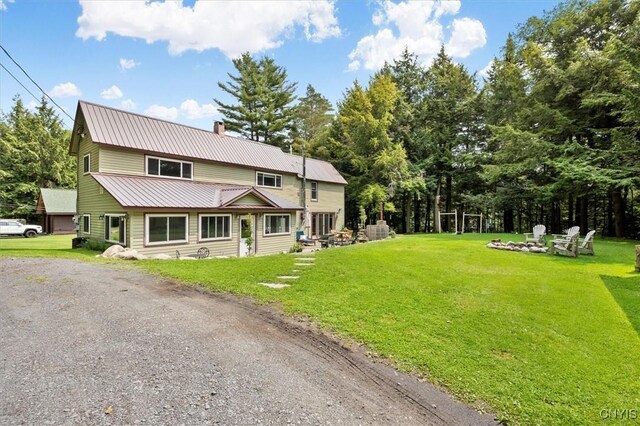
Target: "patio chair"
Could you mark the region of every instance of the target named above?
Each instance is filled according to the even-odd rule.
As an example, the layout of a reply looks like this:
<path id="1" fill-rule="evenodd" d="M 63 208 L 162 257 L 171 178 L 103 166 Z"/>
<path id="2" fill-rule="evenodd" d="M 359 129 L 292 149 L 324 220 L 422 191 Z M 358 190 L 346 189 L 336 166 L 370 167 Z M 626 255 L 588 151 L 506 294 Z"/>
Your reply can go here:
<path id="1" fill-rule="evenodd" d="M 546 229 L 545 225 L 540 224 L 533 227 L 533 233 L 524 233 L 526 243 L 532 242 L 533 243 L 542 245 L 545 244 L 545 237 Z"/>
<path id="2" fill-rule="evenodd" d="M 298 240 L 299 243 L 304 246 L 315 246 L 316 244 L 316 240 L 308 237 L 307 236 L 303 234 Z"/>
<path id="3" fill-rule="evenodd" d="M 565 256 L 573 257 L 577 257 L 579 252 L 578 249 L 578 243 L 579 235 L 580 234 L 576 233 L 568 239 L 562 239 L 552 240 L 552 246 L 550 252 L 552 254 L 559 254 Z"/>
<path id="4" fill-rule="evenodd" d="M 579 240 L 578 249 L 579 253 L 583 254 L 587 254 L 594 255 L 593 242 L 593 238 L 596 231 L 592 230 L 587 233 L 584 239 Z"/>
<path id="5" fill-rule="evenodd" d="M 552 242 L 559 240 L 567 240 L 571 238 L 575 235 L 579 235 L 580 227 L 578 226 L 573 226 L 567 230 L 566 234 L 552 234 Z"/>

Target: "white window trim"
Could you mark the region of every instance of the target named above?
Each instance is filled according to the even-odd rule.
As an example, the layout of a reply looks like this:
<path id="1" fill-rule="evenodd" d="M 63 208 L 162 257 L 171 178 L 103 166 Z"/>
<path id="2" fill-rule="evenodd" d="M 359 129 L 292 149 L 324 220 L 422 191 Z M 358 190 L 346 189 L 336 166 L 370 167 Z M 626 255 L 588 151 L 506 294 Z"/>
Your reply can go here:
<path id="1" fill-rule="evenodd" d="M 262 231 L 263 237 L 280 236 L 287 235 L 291 235 L 291 230 L 292 226 L 291 219 L 291 214 L 264 214 L 263 219 L 263 229 Z M 271 217 L 269 216 L 288 216 L 289 218 L 289 232 L 273 233 L 266 233 L 266 225 L 267 217 Z"/>
<path id="2" fill-rule="evenodd" d="M 91 234 L 91 214 L 83 214 L 82 229 L 83 233 L 86 234 Z M 84 218 L 87 217 L 88 217 L 88 223 L 89 225 L 88 230 L 85 228 L 84 223 L 85 225 Z"/>
<path id="3" fill-rule="evenodd" d="M 231 214 L 198 214 L 198 242 L 213 241 L 232 240 L 233 236 L 233 222 Z M 202 238 L 202 228 L 201 230 L 202 221 L 200 220 L 204 217 L 229 217 L 229 237 L 209 238 Z"/>
<path id="4" fill-rule="evenodd" d="M 271 188 L 274 189 L 282 189 L 283 187 L 283 182 L 282 175 L 268 172 L 256 171 L 255 179 L 255 183 L 257 187 Z M 272 186 L 262 185 L 258 184 L 258 174 L 268 175 L 276 177 L 280 177 L 280 186 Z M 264 180 L 264 175 L 263 177 L 263 182 Z"/>
<path id="5" fill-rule="evenodd" d="M 152 177 L 168 179 L 187 180 L 193 180 L 194 172 L 194 166 L 193 162 L 189 161 L 181 160 L 173 158 L 159 157 L 157 156 L 145 155 L 144 165 L 145 171 L 145 176 Z M 148 159 L 153 159 L 162 160 L 181 163 L 186 163 L 191 165 L 191 178 L 178 177 L 158 175 L 153 175 L 149 174 L 148 169 Z M 182 173 L 182 164 L 181 166 L 181 175 Z"/>
<path id="6" fill-rule="evenodd" d="M 186 213 L 182 214 L 170 214 L 158 213 L 156 214 L 144 214 L 145 237 L 145 246 L 175 245 L 180 244 L 189 243 L 189 214 Z M 149 222 L 148 217 L 186 217 L 185 230 L 185 240 L 176 240 L 156 242 L 149 242 Z"/>
<path id="7" fill-rule="evenodd" d="M 319 198 L 319 186 L 318 182 L 311 182 L 310 185 L 310 200 L 314 202 L 317 202 Z M 313 198 L 313 187 L 315 184 L 316 190 L 315 189 L 316 194 L 316 196 L 317 197 Z"/>
<path id="8" fill-rule="evenodd" d="M 127 215 L 124 213 L 105 213 L 104 216 L 104 225 L 105 235 L 106 233 L 107 225 L 107 221 L 109 217 L 124 217 Z M 105 241 L 117 244 L 122 244 L 121 242 L 108 239 L 105 238 Z M 126 240 L 127 224 L 125 220 L 125 233 L 124 237 L 125 243 L 126 245 Z"/>
<path id="9" fill-rule="evenodd" d="M 83 156 L 82 168 L 83 166 L 83 175 L 86 175 L 90 173 L 91 171 L 91 155 L 92 154 L 88 153 Z M 88 164 L 88 170 L 85 171 L 84 168 L 84 159 L 87 158 L 89 159 Z"/>

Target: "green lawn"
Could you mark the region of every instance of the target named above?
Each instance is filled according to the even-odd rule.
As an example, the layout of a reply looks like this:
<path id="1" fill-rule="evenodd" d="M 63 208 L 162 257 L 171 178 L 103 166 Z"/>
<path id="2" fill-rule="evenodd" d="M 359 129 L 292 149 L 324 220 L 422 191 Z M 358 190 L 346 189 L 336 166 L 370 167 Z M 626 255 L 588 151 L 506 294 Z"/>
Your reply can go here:
<path id="1" fill-rule="evenodd" d="M 46 235 L 33 238 L 13 237 L 0 237 L 0 256 L 21 256 L 44 257 L 75 258 L 86 260 L 95 258 L 96 252 L 82 249 L 71 249 L 71 240 L 75 235 Z"/>
<path id="2" fill-rule="evenodd" d="M 144 261 L 139 263 L 144 269 L 192 284 L 197 284 L 219 291 L 251 295 L 262 301 L 279 302 L 288 313 L 306 315 L 337 334 L 368 344 L 371 351 L 386 358 L 403 370 L 411 371 L 445 387 L 462 399 L 497 414 L 500 419 L 510 424 L 599 424 L 601 409 L 640 409 L 640 274 L 633 273 L 634 249 L 632 242 L 595 240 L 596 257 L 582 256 L 576 259 L 491 250 L 483 246 L 491 238 L 516 239 L 520 236 L 470 234 L 462 236 L 444 235 L 401 236 L 390 241 L 324 250 L 316 254 L 316 265 L 301 273 L 301 278 L 287 289 L 275 290 L 256 285 L 261 281 L 276 281 L 276 275 L 292 273 L 294 260 L 292 255 L 185 262 L 163 261 Z"/>

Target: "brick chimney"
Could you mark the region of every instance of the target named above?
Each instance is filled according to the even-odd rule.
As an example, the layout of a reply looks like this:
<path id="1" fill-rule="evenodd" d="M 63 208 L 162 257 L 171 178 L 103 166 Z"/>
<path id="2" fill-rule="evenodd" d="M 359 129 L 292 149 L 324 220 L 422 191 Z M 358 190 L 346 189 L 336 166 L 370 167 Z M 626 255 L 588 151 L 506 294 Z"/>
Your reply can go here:
<path id="1" fill-rule="evenodd" d="M 216 121 L 214 124 L 213 132 L 218 135 L 223 136 L 225 135 L 224 122 L 220 121 Z"/>

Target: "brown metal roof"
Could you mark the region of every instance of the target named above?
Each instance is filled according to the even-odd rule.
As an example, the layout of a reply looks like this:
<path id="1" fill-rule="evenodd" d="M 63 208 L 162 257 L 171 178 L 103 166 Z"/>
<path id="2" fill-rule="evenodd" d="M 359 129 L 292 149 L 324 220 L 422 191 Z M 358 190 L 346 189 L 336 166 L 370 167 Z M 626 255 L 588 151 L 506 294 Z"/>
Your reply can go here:
<path id="1" fill-rule="evenodd" d="M 277 147 L 245 139 L 228 136 L 221 136 L 209 131 L 120 110 L 83 101 L 79 101 L 78 107 L 84 117 L 86 128 L 89 132 L 93 141 L 102 144 L 157 153 L 238 165 L 258 169 L 289 173 L 302 176 L 302 157 L 283 152 Z M 306 170 L 306 179 L 343 184 L 347 183 L 331 163 L 308 158 Z"/>
<path id="2" fill-rule="evenodd" d="M 237 208 L 232 201 L 246 195 L 251 194 L 265 200 L 265 206 L 251 206 L 252 209 L 266 209 L 303 210 L 300 206 L 269 193 L 263 189 L 250 186 L 245 186 L 197 182 L 184 180 L 134 176 L 100 173 L 91 173 L 92 177 L 124 208 L 167 208 L 202 209 Z"/>

